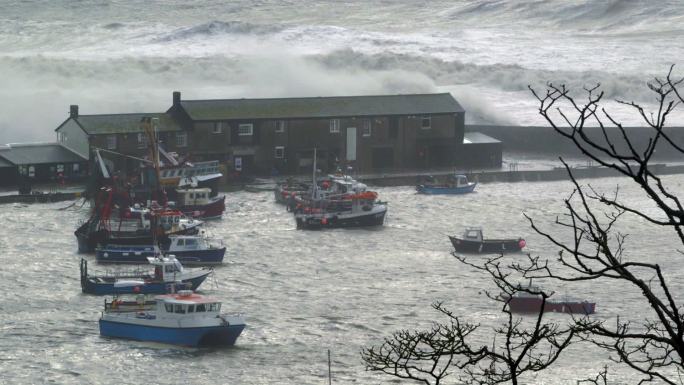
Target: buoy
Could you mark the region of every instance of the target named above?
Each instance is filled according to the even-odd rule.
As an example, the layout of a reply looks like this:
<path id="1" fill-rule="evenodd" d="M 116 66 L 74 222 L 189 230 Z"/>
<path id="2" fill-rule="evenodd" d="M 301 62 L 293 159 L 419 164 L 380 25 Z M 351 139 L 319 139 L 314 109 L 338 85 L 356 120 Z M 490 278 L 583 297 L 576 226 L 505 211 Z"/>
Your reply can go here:
<path id="1" fill-rule="evenodd" d="M 524 239 L 520 239 L 518 243 L 519 248 L 521 249 L 525 247 L 526 245 L 526 241 Z"/>
<path id="2" fill-rule="evenodd" d="M 327 225 L 328 222 L 327 217 L 326 219 L 325 217 L 321 219 L 321 224 L 323 225 Z"/>

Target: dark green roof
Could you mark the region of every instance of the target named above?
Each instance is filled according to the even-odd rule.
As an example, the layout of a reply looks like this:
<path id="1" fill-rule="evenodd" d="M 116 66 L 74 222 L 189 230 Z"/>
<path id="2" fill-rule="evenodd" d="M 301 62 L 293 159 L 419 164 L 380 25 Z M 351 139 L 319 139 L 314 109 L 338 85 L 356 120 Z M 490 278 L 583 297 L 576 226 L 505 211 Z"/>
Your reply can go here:
<path id="1" fill-rule="evenodd" d="M 355 116 L 419 115 L 424 114 L 439 114 L 465 112 L 449 92 L 438 94 L 377 95 L 371 96 L 308 97 L 304 98 L 239 99 L 207 100 L 182 100 L 181 105 L 192 120 L 271 119 L 318 118 Z"/>
<path id="2" fill-rule="evenodd" d="M 78 123 L 89 135 L 106 134 L 136 133 L 141 132 L 140 123 L 143 117 L 159 118 L 159 131 L 176 131 L 181 130 L 180 126 L 168 115 L 164 113 L 131 113 L 129 114 L 113 114 L 91 115 L 80 115 L 75 119 Z"/>
<path id="3" fill-rule="evenodd" d="M 27 144 L 11 144 L 0 147 L 0 157 L 14 165 L 42 164 L 49 163 L 60 163 L 83 162 L 87 160 L 74 152 L 57 143 L 31 143 Z"/>
<path id="4" fill-rule="evenodd" d="M 0 157 L 0 168 L 14 167 L 14 165 L 8 161 Z M 0 147 L 0 153 L 1 155 L 2 148 L 4 147 Z"/>

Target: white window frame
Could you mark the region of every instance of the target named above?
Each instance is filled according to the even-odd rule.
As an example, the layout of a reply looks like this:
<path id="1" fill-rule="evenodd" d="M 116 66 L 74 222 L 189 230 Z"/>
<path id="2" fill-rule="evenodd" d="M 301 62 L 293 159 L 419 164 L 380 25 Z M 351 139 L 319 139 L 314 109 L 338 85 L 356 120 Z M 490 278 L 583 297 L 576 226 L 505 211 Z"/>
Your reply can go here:
<path id="1" fill-rule="evenodd" d="M 425 115 L 421 116 L 421 129 L 427 130 L 432 128 L 431 121 L 431 116 L 429 115 Z M 426 127 L 424 124 L 427 119 L 428 124 Z"/>
<path id="2" fill-rule="evenodd" d="M 139 149 L 143 149 L 147 147 L 147 135 L 143 132 L 137 134 L 137 146 Z"/>
<path id="3" fill-rule="evenodd" d="M 364 119 L 362 125 L 362 136 L 365 137 L 370 137 L 372 133 L 372 124 L 370 119 Z"/>
<path id="4" fill-rule="evenodd" d="M 287 121 L 283 120 L 278 120 L 276 121 L 276 125 L 275 132 L 278 133 L 284 133 L 287 125 Z"/>
<path id="5" fill-rule="evenodd" d="M 187 147 L 188 143 L 188 139 L 187 132 L 176 132 L 175 139 L 176 147 Z"/>
<path id="6" fill-rule="evenodd" d="M 329 122 L 330 128 L 330 133 L 340 133 L 340 119 L 330 119 L 330 124 Z"/>
<path id="7" fill-rule="evenodd" d="M 214 122 L 212 132 L 214 134 L 219 134 L 223 133 L 223 122 L 219 122 Z"/>
<path id="8" fill-rule="evenodd" d="M 115 135 L 107 135 L 106 138 L 106 145 L 107 149 L 111 150 L 115 150 L 117 147 L 117 136 Z"/>
<path id="9" fill-rule="evenodd" d="M 275 146 L 274 151 L 274 158 L 279 159 L 284 159 L 285 151 L 285 147 L 283 146 Z"/>
<path id="10" fill-rule="evenodd" d="M 239 124 L 238 129 L 238 135 L 241 136 L 252 136 L 253 134 L 253 124 L 251 123 L 245 123 L 243 124 Z"/>

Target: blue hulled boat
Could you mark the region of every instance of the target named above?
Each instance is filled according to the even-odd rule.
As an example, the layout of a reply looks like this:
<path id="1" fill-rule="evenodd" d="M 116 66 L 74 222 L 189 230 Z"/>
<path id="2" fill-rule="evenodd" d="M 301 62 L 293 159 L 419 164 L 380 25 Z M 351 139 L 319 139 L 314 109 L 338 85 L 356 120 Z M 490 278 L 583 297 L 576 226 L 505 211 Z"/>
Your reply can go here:
<path id="1" fill-rule="evenodd" d="M 148 263 L 147 258 L 157 255 L 161 253 L 165 255 L 172 255 L 184 265 L 201 265 L 218 264 L 222 263 L 226 249 L 219 240 L 212 240 L 203 236 L 170 236 L 166 242 L 162 243 L 162 250 L 154 246 L 116 245 L 107 245 L 96 248 L 96 257 L 98 262 L 111 263 Z"/>
<path id="2" fill-rule="evenodd" d="M 245 326 L 244 318 L 239 315 L 228 316 L 220 313 L 221 307 L 221 302 L 211 298 L 200 295 L 188 290 L 184 290 L 174 294 L 155 296 L 156 306 L 152 309 L 145 309 L 138 311 L 122 311 L 112 303 L 105 302 L 105 309 L 99 321 L 100 332 L 102 336 L 189 346 L 229 346 L 234 345 Z"/>
<path id="3" fill-rule="evenodd" d="M 137 271 L 100 275 L 88 275 L 87 260 L 81 258 L 81 286 L 84 293 L 100 295 L 136 293 L 143 294 L 161 294 L 186 289 L 197 289 L 213 270 L 209 268 L 185 270 L 178 260 L 173 257 L 148 257 L 149 263 L 154 266 L 154 273 Z"/>
<path id="4" fill-rule="evenodd" d="M 444 184 L 439 184 L 432 182 L 421 184 L 416 187 L 417 193 L 428 194 L 464 194 L 473 192 L 477 184 L 476 182 L 468 182 L 467 177 L 461 174 L 456 174 L 451 176 L 449 181 Z"/>

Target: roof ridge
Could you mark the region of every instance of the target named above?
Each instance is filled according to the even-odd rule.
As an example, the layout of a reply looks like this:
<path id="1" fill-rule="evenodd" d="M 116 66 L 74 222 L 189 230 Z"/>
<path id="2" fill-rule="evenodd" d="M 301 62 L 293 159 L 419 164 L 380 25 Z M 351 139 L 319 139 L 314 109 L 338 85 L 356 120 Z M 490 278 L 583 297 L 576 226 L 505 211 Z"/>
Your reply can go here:
<path id="1" fill-rule="evenodd" d="M 169 115 L 165 112 L 136 112 L 132 113 L 120 113 L 98 114 L 79 114 L 77 118 L 77 119 L 81 117 L 99 117 L 112 116 L 133 115 Z"/>
<path id="2" fill-rule="evenodd" d="M 346 98 L 390 97 L 413 96 L 427 96 L 446 95 L 450 95 L 453 97 L 450 92 L 440 92 L 438 93 L 420 93 L 398 94 L 383 94 L 361 95 L 353 95 L 309 96 L 287 97 L 250 98 L 236 98 L 214 99 L 182 99 L 180 103 L 187 102 L 229 101 L 248 100 L 280 100 L 303 99 L 323 99 Z"/>

